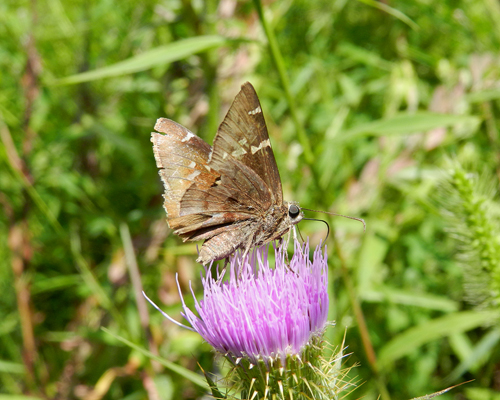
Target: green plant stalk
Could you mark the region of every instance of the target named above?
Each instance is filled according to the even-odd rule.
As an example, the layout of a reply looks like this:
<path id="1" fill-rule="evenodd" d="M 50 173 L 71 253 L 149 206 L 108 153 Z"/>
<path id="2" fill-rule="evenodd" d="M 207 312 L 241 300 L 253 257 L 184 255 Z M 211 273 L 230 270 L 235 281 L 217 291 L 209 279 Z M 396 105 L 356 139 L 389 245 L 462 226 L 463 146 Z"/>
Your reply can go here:
<path id="1" fill-rule="evenodd" d="M 219 92 L 217 84 L 218 58 L 214 50 L 207 49 L 207 51 L 200 53 L 201 66 L 205 80 L 205 91 L 208 96 L 209 106 L 205 124 L 202 128 L 200 133 L 204 134 L 205 138 L 216 134 L 219 124 L 219 111 L 220 105 Z M 192 27 L 198 36 L 202 37 L 206 35 L 216 35 L 216 30 L 213 19 L 200 16 L 195 10 L 190 0 L 182 0 L 183 9 L 186 16 L 186 20 Z M 215 15 L 217 6 L 214 0 L 206 0 L 204 4 L 205 11 L 203 16 Z"/>
<path id="2" fill-rule="evenodd" d="M 273 31 L 265 18 L 262 5 L 261 0 L 253 0 L 268 41 L 270 53 L 278 73 L 285 95 L 296 130 L 298 135 L 299 141 L 303 149 L 303 153 L 307 164 L 312 167 L 310 168 L 314 173 L 314 168 L 312 168 L 314 161 L 314 156 L 306 133 L 299 119 L 296 106 L 290 90 L 290 85 L 286 71 L 284 61 L 282 56 Z"/>

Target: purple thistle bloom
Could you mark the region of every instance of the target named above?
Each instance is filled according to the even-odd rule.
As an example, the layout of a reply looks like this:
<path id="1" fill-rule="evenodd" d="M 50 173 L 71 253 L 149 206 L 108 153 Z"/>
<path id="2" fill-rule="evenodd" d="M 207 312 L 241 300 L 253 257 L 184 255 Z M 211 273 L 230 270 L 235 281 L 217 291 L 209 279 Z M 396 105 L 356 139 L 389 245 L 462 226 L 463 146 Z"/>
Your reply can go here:
<path id="1" fill-rule="evenodd" d="M 243 258 L 240 252 L 231 257 L 229 266 L 230 280 L 225 282 L 212 278 L 209 267 L 202 281 L 204 288 L 203 300 L 195 301 L 195 307 L 199 317 L 188 308 L 182 299 L 184 311 L 183 315 L 200 335 L 219 352 L 237 359 L 243 357 L 254 363 L 260 360 L 269 363 L 279 358 L 284 363 L 288 355 L 300 356 L 312 338 L 321 336 L 326 324 L 329 301 L 327 291 L 327 261 L 326 248 L 323 254 L 319 246 L 315 250 L 313 260 L 309 260 L 309 244 L 300 245 L 295 241 L 295 252 L 288 267 L 285 262 L 285 250 L 281 247 L 275 249 L 276 264 L 274 269 L 270 267 L 267 255 L 267 248 L 261 248 Z"/>
<path id="2" fill-rule="evenodd" d="M 220 276 L 215 280 L 211 274 L 211 267 L 206 269 L 202 281 L 204 289 L 203 299 L 198 302 L 195 297 L 195 312 L 187 307 L 181 294 L 184 316 L 192 327 L 182 325 L 164 313 L 150 301 L 166 318 L 186 328 L 197 332 L 233 365 L 225 378 L 225 395 L 220 391 L 217 384 L 205 373 L 209 387 L 214 398 L 269 399 L 282 398 L 302 400 L 319 398 L 336 399 L 342 391 L 352 387 L 352 383 L 344 381 L 345 373 L 340 368 L 340 360 L 343 356 L 343 349 L 327 361 L 321 354 L 328 344 L 323 338 L 329 303 L 327 291 L 327 253 L 318 246 L 310 261 L 308 243 L 302 245 L 295 241 L 295 252 L 289 264 L 285 263 L 286 251 L 281 247 L 275 248 L 275 268 L 270 268 L 267 247 L 259 249 L 244 257 L 238 252 L 230 258 L 229 280 L 224 282 Z M 239 392 L 238 396 L 231 396 L 231 391 Z"/>

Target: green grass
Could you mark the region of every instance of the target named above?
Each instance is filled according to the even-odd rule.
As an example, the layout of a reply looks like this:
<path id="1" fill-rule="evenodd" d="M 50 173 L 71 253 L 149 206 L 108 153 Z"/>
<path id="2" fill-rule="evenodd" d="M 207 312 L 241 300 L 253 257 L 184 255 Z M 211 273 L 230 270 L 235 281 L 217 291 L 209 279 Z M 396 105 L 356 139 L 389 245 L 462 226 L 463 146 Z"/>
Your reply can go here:
<path id="1" fill-rule="evenodd" d="M 182 290 L 187 294 L 189 279 L 200 294 L 195 244 L 184 244 L 168 230 L 162 205 L 162 193 L 149 138 L 157 117 L 173 118 L 211 143 L 218 125 L 243 81 L 255 85 L 262 104 L 287 199 L 311 208 L 366 218 L 367 232 L 356 221 L 329 218 L 335 233 L 329 239 L 332 318 L 337 324 L 326 333 L 333 346 L 341 344 L 344 334 L 350 355 L 345 366 L 359 365 L 349 371 L 349 378 L 364 383 L 346 398 L 400 399 L 424 396 L 461 382 L 475 380 L 443 394 L 442 398 L 494 399 L 499 352 L 498 303 L 500 282 L 498 233 L 499 206 L 497 192 L 500 169 L 500 57 L 500 7 L 494 0 L 388 2 L 335 0 L 258 2 L 120 1 L 75 1 L 43 0 L 0 3 L 0 284 L 0 398 L 66 398 L 145 399 L 157 392 L 160 399 L 198 399 L 206 393 L 198 378 L 219 368 L 209 346 L 198 337 L 168 323 L 137 295 L 138 283 L 167 312 L 180 320 L 175 274 L 179 271 Z M 305 221 L 299 227 L 315 246 L 325 235 L 324 225 Z M 477 291 L 467 285 L 472 275 L 483 286 Z M 454 182 L 458 170 L 462 181 Z"/>

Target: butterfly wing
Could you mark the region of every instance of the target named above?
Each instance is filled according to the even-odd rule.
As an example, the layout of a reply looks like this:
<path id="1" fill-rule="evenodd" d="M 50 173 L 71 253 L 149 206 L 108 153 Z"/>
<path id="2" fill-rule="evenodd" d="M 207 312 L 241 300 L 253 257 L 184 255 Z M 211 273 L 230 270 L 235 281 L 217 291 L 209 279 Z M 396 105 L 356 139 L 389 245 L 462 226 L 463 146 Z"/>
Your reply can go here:
<path id="1" fill-rule="evenodd" d="M 166 118 L 159 118 L 155 126 L 156 131 L 166 133 L 164 134 L 153 132 L 151 139 L 156 162 L 165 189 L 164 196 L 164 207 L 166 211 L 169 225 L 175 232 L 185 240 L 197 240 L 201 230 L 205 230 L 209 227 L 223 223 L 248 218 L 248 214 L 242 215 L 234 212 L 230 217 L 227 212 L 226 198 L 220 193 L 213 193 L 212 186 L 217 187 L 217 183 L 220 179 L 220 174 L 208 166 L 208 158 L 212 148 L 200 138 L 181 125 Z M 191 200 L 196 197 L 196 201 Z"/>
<path id="2" fill-rule="evenodd" d="M 200 250 L 199 261 L 205 264 L 213 260 L 224 258 L 240 247 L 247 249 L 251 246 L 252 242 L 266 212 L 275 204 L 282 206 L 282 186 L 261 108 L 257 95 L 251 84 L 245 83 L 236 97 L 218 131 L 212 148 L 200 138 L 182 126 L 168 119 L 158 119 L 155 129 L 166 134 L 152 133 L 152 140 L 155 157 L 165 189 L 165 201 L 164 206 L 167 212 L 169 226 L 185 240 L 207 239 Z"/>
<path id="3" fill-rule="evenodd" d="M 246 176 L 245 169 L 255 174 L 262 182 L 262 186 L 256 189 L 259 193 L 260 198 L 264 203 L 262 208 L 266 210 L 273 204 L 281 205 L 283 200 L 281 180 L 270 141 L 260 102 L 254 88 L 250 83 L 246 82 L 238 93 L 225 118 L 221 124 L 214 140 L 213 150 L 208 164 L 223 175 L 230 177 L 235 175 L 235 170 Z"/>

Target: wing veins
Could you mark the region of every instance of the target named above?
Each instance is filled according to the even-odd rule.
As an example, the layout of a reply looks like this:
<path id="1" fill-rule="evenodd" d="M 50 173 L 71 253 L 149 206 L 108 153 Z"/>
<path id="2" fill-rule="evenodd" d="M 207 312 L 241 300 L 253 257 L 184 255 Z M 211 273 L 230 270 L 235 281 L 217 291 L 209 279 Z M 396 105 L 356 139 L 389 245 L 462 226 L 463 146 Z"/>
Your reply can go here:
<path id="1" fill-rule="evenodd" d="M 226 203 L 224 200 L 220 199 L 220 197 L 215 194 L 211 193 L 207 191 L 196 188 L 190 188 L 190 191 L 196 191 L 204 193 L 221 201 L 215 201 L 199 200 L 202 201 L 206 201 L 215 204 L 224 204 Z M 240 204 L 245 207 L 247 207 L 250 205 L 241 204 L 243 203 L 237 202 Z M 240 212 L 243 212 L 237 209 L 233 210 L 235 211 Z M 251 207 L 255 209 L 254 205 L 253 207 L 252 205 Z M 184 200 L 187 201 L 192 201 L 190 200 Z M 247 213 L 248 212 L 242 211 L 245 213 Z M 226 211 L 227 213 L 227 210 L 223 210 Z"/>
<path id="2" fill-rule="evenodd" d="M 253 198 L 247 194 L 247 192 L 241 188 L 242 187 L 238 185 L 237 179 L 235 182 L 232 177 L 225 173 L 224 177 L 230 181 L 232 182 L 232 186 L 236 189 L 237 189 L 242 193 L 249 199 L 252 204 L 256 204 Z M 245 177 L 250 183 L 253 186 L 257 193 L 261 192 L 260 188 L 256 187 L 254 182 L 250 179 L 248 177 L 243 168 L 239 168 L 240 171 L 242 171 Z M 238 163 L 239 164 L 244 165 L 232 156 L 228 154 L 228 157 L 231 157 L 232 162 L 239 167 Z M 262 180 L 261 176 L 258 178 Z M 263 182 L 266 187 L 268 186 Z"/>
<path id="3" fill-rule="evenodd" d="M 171 154 L 190 161 L 196 163 L 196 165 L 203 165 L 193 159 L 181 154 L 176 153 L 172 152 Z M 163 170 L 161 169 L 166 169 L 165 167 L 161 167 L 158 169 Z M 211 172 L 205 169 L 207 173 L 209 173 Z M 173 164 L 175 163 L 171 163 L 169 164 Z M 185 167 L 187 167 L 186 165 Z"/>

